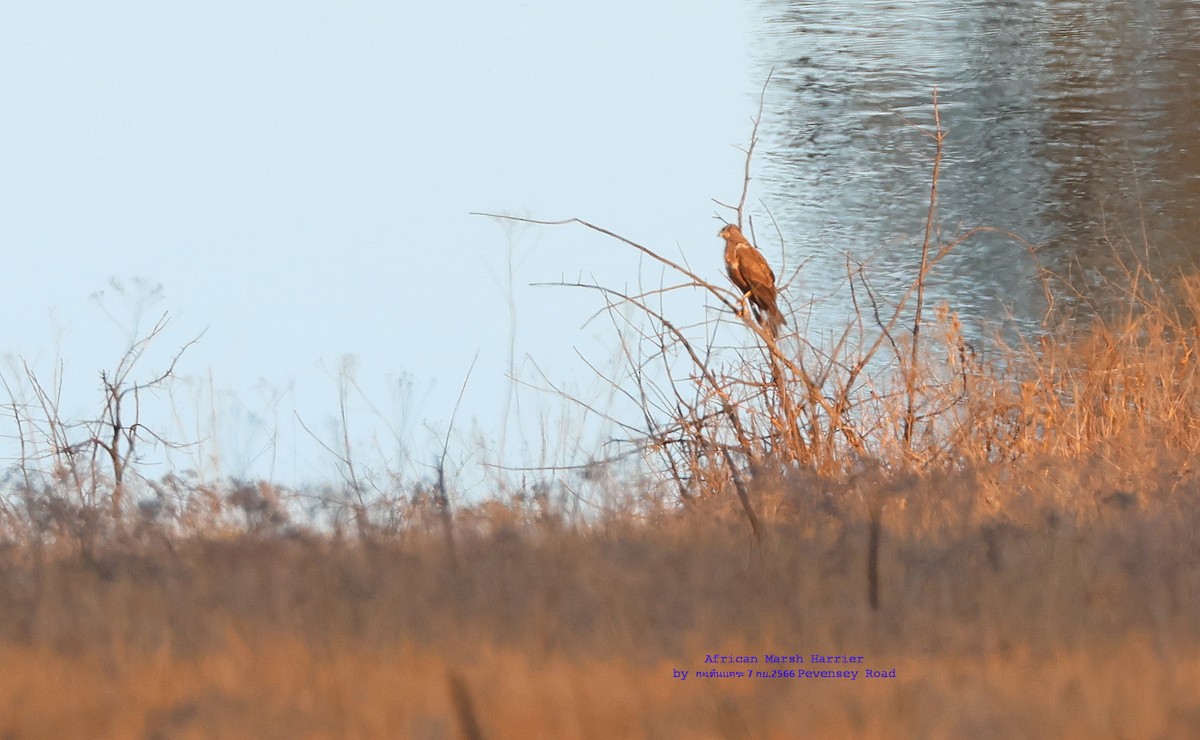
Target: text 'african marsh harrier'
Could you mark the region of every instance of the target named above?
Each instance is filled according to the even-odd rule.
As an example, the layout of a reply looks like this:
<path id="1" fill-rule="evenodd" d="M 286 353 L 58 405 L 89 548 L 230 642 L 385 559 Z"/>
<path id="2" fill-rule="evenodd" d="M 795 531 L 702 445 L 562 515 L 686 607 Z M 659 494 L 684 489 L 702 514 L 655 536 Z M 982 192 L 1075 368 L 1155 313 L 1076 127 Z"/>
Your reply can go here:
<path id="1" fill-rule="evenodd" d="M 776 303 L 775 275 L 765 258 L 755 247 L 750 244 L 736 225 L 728 223 L 718 235 L 726 240 L 725 259 L 728 276 L 754 308 L 755 319 L 773 336 L 777 336 L 779 326 L 787 324 Z"/>

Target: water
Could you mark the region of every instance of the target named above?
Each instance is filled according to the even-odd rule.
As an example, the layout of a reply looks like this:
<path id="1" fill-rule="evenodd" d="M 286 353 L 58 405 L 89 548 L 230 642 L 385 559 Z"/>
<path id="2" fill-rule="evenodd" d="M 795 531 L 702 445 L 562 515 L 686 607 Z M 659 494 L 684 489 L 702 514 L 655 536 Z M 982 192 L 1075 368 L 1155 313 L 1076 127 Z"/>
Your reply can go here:
<path id="1" fill-rule="evenodd" d="M 757 54 L 763 76 L 773 69 L 764 112 L 758 193 L 781 224 L 790 263 L 808 258 L 792 297 L 816 297 L 834 324 L 846 294 L 820 292 L 845 275 L 845 254 L 870 263 L 877 281 L 897 287 L 910 279 L 917 263 L 929 196 L 933 142 L 913 126 L 932 128 L 932 91 L 937 87 L 947 136 L 939 192 L 942 241 L 976 225 L 1006 229 L 1035 245 L 1042 265 L 1061 271 L 1074 264 L 1075 286 L 1086 289 L 1115 274 L 1114 255 L 1147 254 L 1157 270 L 1189 264 L 1197 249 L 1196 229 L 1200 221 L 1200 2 L 1161 0 L 1157 2 L 765 2 L 760 9 Z M 1032 322 L 1045 308 L 1032 258 L 1018 242 L 987 234 L 960 246 L 935 274 L 936 292 L 976 325 L 1009 309 L 1019 319 Z"/>

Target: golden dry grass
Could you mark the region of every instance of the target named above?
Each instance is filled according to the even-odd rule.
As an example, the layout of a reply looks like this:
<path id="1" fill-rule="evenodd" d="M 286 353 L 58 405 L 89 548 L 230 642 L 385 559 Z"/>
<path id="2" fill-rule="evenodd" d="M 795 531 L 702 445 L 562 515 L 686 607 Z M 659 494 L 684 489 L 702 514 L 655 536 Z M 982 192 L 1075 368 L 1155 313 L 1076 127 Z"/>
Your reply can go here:
<path id="1" fill-rule="evenodd" d="M 764 542 L 755 547 L 729 495 L 639 520 L 627 515 L 574 531 L 494 514 L 497 526 L 460 531 L 456 569 L 436 533 L 364 542 L 313 537 L 131 538 L 101 546 L 88 559 L 52 548 L 11 547 L 0 575 L 0 725 L 6 737 L 460 737 L 468 713 L 483 737 L 1057 737 L 1191 737 L 1200 723 L 1200 484 L 1177 452 L 1122 448 L 1097 459 L 1057 460 L 895 480 L 873 470 L 836 482 L 800 476 L 760 481 L 753 493 L 763 512 Z M 896 679 L 699 679 L 695 670 L 741 670 L 738 664 L 705 664 L 707 655 L 828 654 L 865 656 L 865 667 L 896 670 Z M 878 609 L 869 608 L 865 569 L 871 502 L 882 502 Z M 754 670 L 826 668 L 814 663 L 756 666 Z"/>
<path id="2" fill-rule="evenodd" d="M 815 681 L 675 681 L 669 677 L 677 662 L 663 660 L 647 666 L 616 655 L 573 661 L 556 655 L 533 660 L 523 652 L 486 645 L 452 666 L 443 652 L 409 645 L 377 648 L 356 642 L 319 655 L 306 643 L 269 636 L 255 642 L 236 641 L 217 653 L 187 660 L 166 654 L 141 654 L 108 661 L 22 647 L 4 648 L 3 709 L 8 736 L 27 738 L 102 737 L 142 738 L 455 737 L 460 733 L 446 678 L 451 670 L 463 673 L 485 736 L 502 738 L 691 737 L 860 737 L 1011 738 L 1192 737 L 1199 719 L 1194 690 L 1200 678 L 1200 656 L 1194 650 L 1164 662 L 1150 639 L 1132 637 L 1101 650 L 1058 650 L 1038 655 L 1024 648 L 985 657 L 931 658 L 899 655 L 884 660 L 896 669 L 899 679 L 851 682 Z"/>

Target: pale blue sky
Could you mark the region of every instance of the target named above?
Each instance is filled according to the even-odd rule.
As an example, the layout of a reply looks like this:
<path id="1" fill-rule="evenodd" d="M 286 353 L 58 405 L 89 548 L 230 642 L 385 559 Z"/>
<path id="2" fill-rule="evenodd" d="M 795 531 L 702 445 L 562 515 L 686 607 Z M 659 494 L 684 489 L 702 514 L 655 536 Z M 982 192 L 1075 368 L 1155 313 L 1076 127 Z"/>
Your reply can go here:
<path id="1" fill-rule="evenodd" d="M 753 66 L 747 5 L 737 0 L 583 3 L 535 0 L 520 3 L 296 2 L 26 2 L 0 6 L 0 247 L 7 258 L 0 310 L 8 318 L 0 349 L 48 375 L 57 356 L 64 364 L 63 410 L 69 418 L 95 414 L 99 370 L 115 362 L 124 336 L 88 298 L 114 277 L 162 283 L 163 299 L 150 313 L 167 310 L 177 319 L 160 346 L 163 354 L 208 328 L 178 367 L 187 380 L 174 400 L 177 422 L 207 438 L 205 456 L 219 450 L 220 474 L 272 476 L 283 482 L 333 479 L 331 462 L 298 428 L 293 410 L 315 431 L 326 432 L 337 409 L 336 369 L 343 354 L 355 355 L 361 388 L 395 426 L 404 426 L 421 464 L 433 453 L 429 427 L 444 429 L 464 374 L 478 351 L 479 358 L 458 422 L 498 436 L 506 394 L 511 302 L 517 318 L 515 356 L 531 356 L 557 383 L 591 386 L 575 348 L 603 360 L 612 333 L 605 321 L 579 328 L 600 304 L 595 294 L 526 286 L 581 275 L 619 286 L 636 279 L 638 260 L 625 249 L 576 229 L 505 229 L 469 211 L 499 211 L 549 218 L 582 216 L 679 256 L 716 280 L 721 270 L 712 197 L 737 198 L 745 143 L 762 73 Z M 522 393 L 522 424 L 537 423 L 557 401 Z M 413 377 L 413 404 L 402 416 L 388 387 L 404 373 Z M 190 417 L 210 405 L 215 387 L 220 435 Z M 379 428 L 362 406 L 356 408 L 355 433 L 366 441 Z M 265 446 L 278 417 L 278 455 L 271 469 Z M 506 455 L 517 465 L 531 454 L 510 442 Z M 505 285 L 510 252 L 516 268 L 512 295 Z M 287 392 L 277 404 L 266 403 L 264 387 Z"/>

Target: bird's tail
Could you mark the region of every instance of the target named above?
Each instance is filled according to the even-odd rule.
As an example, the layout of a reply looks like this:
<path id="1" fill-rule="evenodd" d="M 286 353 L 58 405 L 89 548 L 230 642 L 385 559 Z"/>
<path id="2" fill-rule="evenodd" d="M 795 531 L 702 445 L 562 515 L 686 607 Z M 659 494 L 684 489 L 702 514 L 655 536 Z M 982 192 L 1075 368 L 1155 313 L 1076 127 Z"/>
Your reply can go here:
<path id="1" fill-rule="evenodd" d="M 777 306 L 770 306 L 766 312 L 764 326 L 772 337 L 778 337 L 780 327 L 788 324 Z"/>

